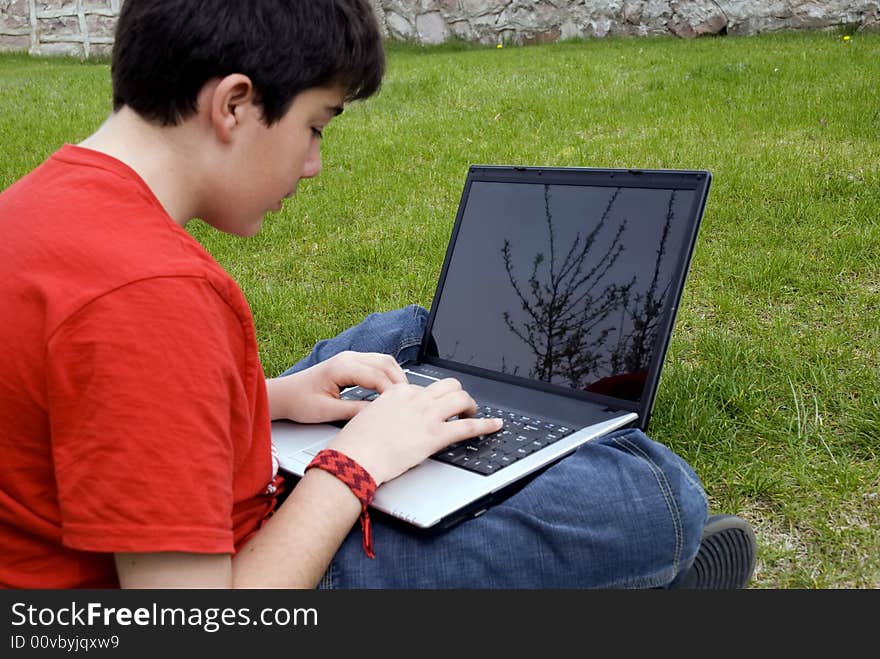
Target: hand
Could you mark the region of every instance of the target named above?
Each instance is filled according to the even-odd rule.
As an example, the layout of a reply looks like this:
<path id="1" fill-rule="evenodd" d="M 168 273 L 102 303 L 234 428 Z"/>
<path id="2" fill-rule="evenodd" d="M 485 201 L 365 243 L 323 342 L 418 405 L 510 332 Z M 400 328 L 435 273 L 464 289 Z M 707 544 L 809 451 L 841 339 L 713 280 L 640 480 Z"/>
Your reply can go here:
<path id="1" fill-rule="evenodd" d="M 380 484 L 397 476 L 448 445 L 469 438 L 498 431 L 502 425 L 501 419 L 464 418 L 448 421 L 453 416 L 472 416 L 476 411 L 476 404 L 469 394 L 463 390 L 458 380 L 448 378 L 433 383 L 427 387 L 405 384 L 393 384 L 351 420 L 332 440 L 329 447 L 340 451 L 360 464 Z"/>
<path id="2" fill-rule="evenodd" d="M 267 380 L 271 419 L 284 418 L 303 423 L 316 423 L 350 419 L 370 403 L 362 401 L 348 401 L 339 399 L 340 390 L 346 387 L 356 385 L 382 392 L 392 385 L 406 383 L 406 377 L 402 369 L 392 357 L 386 354 L 345 351 L 309 368 L 292 375 Z"/>

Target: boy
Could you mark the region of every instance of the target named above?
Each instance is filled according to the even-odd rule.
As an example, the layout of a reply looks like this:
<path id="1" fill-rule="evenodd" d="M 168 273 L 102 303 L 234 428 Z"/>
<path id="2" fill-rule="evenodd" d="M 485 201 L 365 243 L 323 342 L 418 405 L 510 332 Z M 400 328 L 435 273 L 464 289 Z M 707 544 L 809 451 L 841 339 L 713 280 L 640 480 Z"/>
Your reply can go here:
<path id="1" fill-rule="evenodd" d="M 425 321 L 418 306 L 380 315 L 326 343 L 282 377 L 266 380 L 258 360 L 253 319 L 239 287 L 183 228 L 196 216 L 222 231 L 245 236 L 258 232 L 265 214 L 294 194 L 299 180 L 319 175 L 321 132 L 348 102 L 376 92 L 385 69 L 381 38 L 367 0 L 255 0 L 126 0 L 119 19 L 112 63 L 114 112 L 96 132 L 77 146 L 67 145 L 0 196 L 0 289 L 9 320 L 0 328 L 0 536 L 3 546 L 0 585 L 22 588 L 163 587 L 332 587 L 355 588 L 664 586 L 687 580 L 706 522 L 706 501 L 698 479 L 681 459 L 636 431 L 625 431 L 579 450 L 483 516 L 430 539 L 370 520 L 366 511 L 373 489 L 450 443 L 500 429 L 500 420 L 468 418 L 476 404 L 454 379 L 423 388 L 408 385 L 398 363 Z M 270 419 L 310 422 L 352 419 L 278 507 L 284 484 L 271 455 Z M 382 392 L 372 404 L 344 402 L 339 389 L 355 383 Z M 747 570 L 731 576 L 731 585 L 744 586 L 753 565 L 753 545 L 746 546 Z M 739 519 L 715 530 L 745 532 Z"/>

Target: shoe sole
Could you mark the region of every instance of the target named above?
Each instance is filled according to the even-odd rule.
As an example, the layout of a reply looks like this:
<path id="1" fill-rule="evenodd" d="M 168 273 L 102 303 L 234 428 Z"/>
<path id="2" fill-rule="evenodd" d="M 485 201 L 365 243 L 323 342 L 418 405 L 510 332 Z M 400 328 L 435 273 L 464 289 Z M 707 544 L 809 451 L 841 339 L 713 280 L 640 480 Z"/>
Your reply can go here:
<path id="1" fill-rule="evenodd" d="M 733 515 L 713 515 L 709 519 L 704 529 L 700 546 L 689 573 L 686 588 L 718 590 L 739 589 L 745 588 L 751 578 L 757 558 L 757 543 L 753 530 L 746 520 Z"/>

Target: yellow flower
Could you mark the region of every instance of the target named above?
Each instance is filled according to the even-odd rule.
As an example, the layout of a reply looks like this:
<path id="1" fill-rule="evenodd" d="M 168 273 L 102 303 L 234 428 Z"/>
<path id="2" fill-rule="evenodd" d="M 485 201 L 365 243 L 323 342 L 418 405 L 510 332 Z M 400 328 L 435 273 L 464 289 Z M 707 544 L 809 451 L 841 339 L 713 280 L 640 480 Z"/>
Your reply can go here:
<path id="1" fill-rule="evenodd" d="M 851 37 L 848 35 L 844 35 L 842 38 L 844 42 L 846 42 L 850 41 Z"/>
<path id="2" fill-rule="evenodd" d="M 503 44 L 499 43 L 496 46 L 496 48 L 500 49 L 503 48 Z"/>

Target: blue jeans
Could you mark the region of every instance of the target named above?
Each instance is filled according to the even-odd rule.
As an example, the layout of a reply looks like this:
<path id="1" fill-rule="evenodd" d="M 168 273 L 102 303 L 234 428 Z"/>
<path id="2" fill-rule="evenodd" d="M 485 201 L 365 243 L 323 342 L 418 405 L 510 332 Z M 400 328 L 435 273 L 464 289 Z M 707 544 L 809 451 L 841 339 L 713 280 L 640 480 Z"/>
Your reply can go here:
<path id="1" fill-rule="evenodd" d="M 709 512 L 702 485 L 690 466 L 664 446 L 633 429 L 625 429 L 586 444 L 532 480 L 515 493 L 480 516 L 441 532 L 425 533 L 376 515 L 372 516 L 375 559 L 366 558 L 361 545 L 360 527 L 357 523 L 336 554 L 319 587 L 343 589 L 420 589 L 647 588 L 666 587 L 691 566 Z M 428 311 L 414 305 L 389 312 L 369 315 L 365 321 L 334 338 L 317 343 L 310 355 L 281 375 L 292 374 L 344 350 L 388 353 L 400 362 L 416 357 Z"/>

